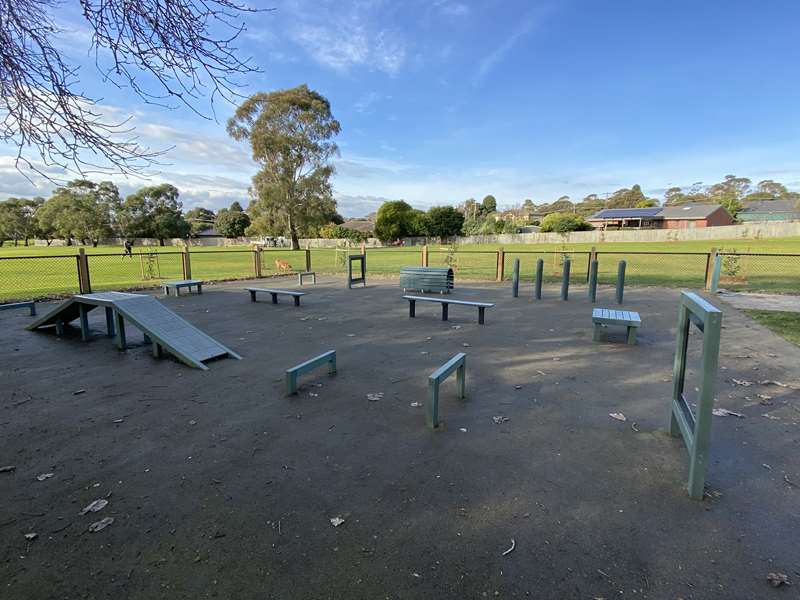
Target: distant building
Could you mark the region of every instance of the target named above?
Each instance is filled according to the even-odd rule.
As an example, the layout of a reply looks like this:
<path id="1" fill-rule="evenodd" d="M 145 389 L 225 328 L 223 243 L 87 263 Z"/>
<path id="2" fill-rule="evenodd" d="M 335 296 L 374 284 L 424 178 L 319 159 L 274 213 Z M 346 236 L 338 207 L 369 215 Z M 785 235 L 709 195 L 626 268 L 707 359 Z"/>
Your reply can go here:
<path id="1" fill-rule="evenodd" d="M 354 219 L 342 223 L 342 227 L 356 231 L 370 236 L 374 233 L 375 223 L 368 220 Z"/>
<path id="2" fill-rule="evenodd" d="M 744 202 L 744 208 L 737 213 L 737 220 L 744 222 L 767 221 L 800 221 L 800 206 L 793 201 L 787 200 L 763 200 L 759 201 L 750 201 Z"/>
<path id="3" fill-rule="evenodd" d="M 195 237 L 202 238 L 223 238 L 223 236 L 217 232 L 213 224 L 209 224 L 209 226 L 197 232 Z"/>
<path id="4" fill-rule="evenodd" d="M 688 203 L 682 205 L 658 207 L 623 209 L 602 209 L 587 219 L 596 229 L 624 229 L 628 228 L 643 229 L 666 229 L 699 228 L 728 225 L 734 224 L 734 219 L 726 209 L 720 205 L 715 204 Z"/>

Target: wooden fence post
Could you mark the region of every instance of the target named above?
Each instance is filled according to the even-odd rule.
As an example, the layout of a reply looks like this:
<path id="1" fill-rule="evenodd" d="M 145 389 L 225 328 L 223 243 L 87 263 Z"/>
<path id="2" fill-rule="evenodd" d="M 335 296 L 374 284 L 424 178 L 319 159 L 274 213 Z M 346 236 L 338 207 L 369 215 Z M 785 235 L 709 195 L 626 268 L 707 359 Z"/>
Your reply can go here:
<path id="1" fill-rule="evenodd" d="M 254 276 L 257 278 L 262 278 L 261 252 L 259 246 L 253 246 L 253 264 Z"/>
<path id="2" fill-rule="evenodd" d="M 590 251 L 589 256 L 587 268 L 587 283 L 590 279 L 590 274 L 593 262 L 597 260 L 597 252 L 596 247 L 593 246 Z"/>
<path id="3" fill-rule="evenodd" d="M 504 278 L 504 257 L 505 253 L 503 248 L 501 247 L 497 252 L 496 278 L 496 281 L 501 282 Z"/>
<path id="4" fill-rule="evenodd" d="M 91 287 L 89 268 L 88 258 L 85 252 L 84 248 L 80 248 L 77 257 L 77 265 L 79 285 L 79 290 L 81 294 L 87 294 L 92 292 Z"/>
<path id="5" fill-rule="evenodd" d="M 426 243 L 422 247 L 422 253 L 421 258 L 423 267 L 428 267 L 429 265 L 428 247 Z"/>
<path id="6" fill-rule="evenodd" d="M 192 279 L 190 256 L 188 243 L 186 243 L 183 250 L 182 255 L 183 277 L 185 279 Z"/>
<path id="7" fill-rule="evenodd" d="M 312 269 L 311 251 L 310 246 L 305 249 L 305 271 L 309 273 Z"/>

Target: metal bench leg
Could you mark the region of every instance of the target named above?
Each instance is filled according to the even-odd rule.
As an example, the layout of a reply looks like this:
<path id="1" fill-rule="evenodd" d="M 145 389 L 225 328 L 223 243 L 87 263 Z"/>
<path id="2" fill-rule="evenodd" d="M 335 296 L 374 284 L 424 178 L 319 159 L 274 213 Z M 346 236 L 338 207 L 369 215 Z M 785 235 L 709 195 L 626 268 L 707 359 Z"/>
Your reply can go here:
<path id="1" fill-rule="evenodd" d="M 64 334 L 64 323 L 62 319 L 57 319 L 55 323 L 56 332 L 57 336 L 63 336 Z"/>
<path id="2" fill-rule="evenodd" d="M 637 327 L 628 326 L 627 331 L 627 344 L 631 345 L 635 345 L 636 343 Z"/>
<path id="3" fill-rule="evenodd" d="M 197 284 L 197 291 L 198 295 L 201 295 L 202 293 L 202 284 Z"/>
<path id="4" fill-rule="evenodd" d="M 447 303 L 443 303 L 442 306 L 442 318 L 443 322 L 448 320 L 448 314 L 449 304 Z"/>
<path id="5" fill-rule="evenodd" d="M 293 395 L 297 393 L 297 374 L 293 372 L 291 373 L 287 373 L 286 377 L 287 395 Z"/>
<path id="6" fill-rule="evenodd" d="M 426 424 L 431 429 L 436 429 L 439 425 L 438 411 L 439 395 L 439 381 L 429 377 L 428 394 L 426 404 Z"/>
<path id="7" fill-rule="evenodd" d="M 116 330 L 116 340 L 117 346 L 120 351 L 126 351 L 126 339 L 124 319 L 120 313 L 115 311 Z"/>
<path id="8" fill-rule="evenodd" d="M 415 315 L 415 300 L 409 300 L 409 317 L 414 319 Z"/>
<path id="9" fill-rule="evenodd" d="M 485 307 L 478 307 L 478 323 L 482 325 L 484 324 L 485 312 Z"/>
<path id="10" fill-rule="evenodd" d="M 277 304 L 278 302 L 277 295 L 276 293 L 272 293 L 271 295 L 273 304 Z"/>
<path id="11" fill-rule="evenodd" d="M 107 337 L 115 337 L 114 316 L 114 310 L 110 307 L 105 307 L 106 324 L 107 332 Z"/>
<path id="12" fill-rule="evenodd" d="M 36 314 L 36 307 L 34 303 L 33 302 L 30 306 L 30 316 L 35 316 Z"/>
<path id="13" fill-rule="evenodd" d="M 301 286 L 303 285 L 303 280 L 302 273 L 298 273 L 298 285 Z"/>
<path id="14" fill-rule="evenodd" d="M 174 289 L 175 294 L 176 296 L 180 296 L 180 287 L 176 286 Z"/>
<path id="15" fill-rule="evenodd" d="M 313 273 L 312 276 L 312 284 L 316 285 L 316 273 Z"/>
<path id="16" fill-rule="evenodd" d="M 301 306 L 300 305 L 300 296 L 295 296 L 293 297 L 294 301 L 294 305 L 297 307 Z"/>
<path id="17" fill-rule="evenodd" d="M 256 302 L 256 292 L 251 290 L 249 292 L 250 294 L 251 302 Z"/>
<path id="18" fill-rule="evenodd" d="M 163 291 L 166 296 L 169 296 L 169 289 L 167 285 L 163 286 Z"/>
<path id="19" fill-rule="evenodd" d="M 597 342 L 601 341 L 601 327 L 602 327 L 600 323 L 595 323 L 594 326 L 593 337 L 593 341 Z"/>
<path id="20" fill-rule="evenodd" d="M 85 305 L 79 304 L 78 308 L 79 310 L 79 315 L 81 331 L 81 337 L 82 341 L 88 341 L 90 338 L 90 333 L 88 321 L 88 312 Z"/>
<path id="21" fill-rule="evenodd" d="M 459 398 L 463 399 L 466 397 L 465 388 L 465 365 L 462 365 L 458 367 L 456 374 L 458 394 Z"/>

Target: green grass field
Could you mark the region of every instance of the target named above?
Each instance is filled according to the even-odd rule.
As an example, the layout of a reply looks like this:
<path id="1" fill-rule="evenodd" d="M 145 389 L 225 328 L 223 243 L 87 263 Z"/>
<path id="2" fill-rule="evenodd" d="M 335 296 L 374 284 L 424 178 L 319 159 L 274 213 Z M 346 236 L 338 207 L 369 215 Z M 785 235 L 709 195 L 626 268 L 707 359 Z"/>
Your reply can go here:
<path id="1" fill-rule="evenodd" d="M 770 240 L 720 240 L 705 242 L 627 243 L 595 244 L 599 254 L 599 281 L 604 284 L 615 281 L 618 262 L 623 259 L 627 262 L 627 284 L 701 287 L 704 282 L 707 252 L 713 247 L 728 252 L 778 254 L 797 254 L 797 257 L 744 256 L 725 258 L 720 286 L 731 289 L 800 293 L 800 237 Z M 76 247 L 8 246 L 0 247 L 0 300 L 37 298 L 78 292 L 77 278 Z M 88 255 L 92 287 L 96 290 L 129 289 L 157 286 L 163 280 L 183 277 L 179 247 L 134 247 L 134 259 L 124 257 L 120 247 L 83 248 Z M 505 277 L 510 279 L 515 257 L 520 259 L 523 281 L 532 281 L 537 258 L 544 259 L 546 281 L 560 281 L 564 256 L 571 258 L 571 279 L 575 284 L 585 282 L 591 244 L 505 244 Z M 253 276 L 253 254 L 245 247 L 192 247 L 191 252 L 192 277 L 206 280 L 243 279 Z M 456 269 L 457 279 L 491 280 L 495 279 L 498 244 L 459 246 L 453 254 L 444 245 L 429 246 L 429 264 L 434 267 L 450 264 Z M 421 264 L 421 249 L 417 247 L 368 249 L 367 274 L 396 275 L 402 266 Z M 305 269 L 305 252 L 271 248 L 262 252 L 262 274 L 277 274 L 276 260 L 287 261 L 295 271 Z M 312 249 L 312 269 L 320 273 L 345 273 L 345 252 L 332 249 Z"/>
<path id="2" fill-rule="evenodd" d="M 770 329 L 777 334 L 796 345 L 800 346 L 800 313 L 776 311 L 758 310 L 746 310 L 745 312 L 755 320 Z"/>

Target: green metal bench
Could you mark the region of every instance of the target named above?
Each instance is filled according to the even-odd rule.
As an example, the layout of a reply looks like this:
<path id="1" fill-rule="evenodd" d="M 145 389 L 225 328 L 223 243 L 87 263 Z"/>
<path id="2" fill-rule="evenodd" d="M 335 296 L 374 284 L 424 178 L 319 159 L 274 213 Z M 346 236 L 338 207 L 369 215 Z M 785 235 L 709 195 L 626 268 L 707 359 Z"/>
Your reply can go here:
<path id="1" fill-rule="evenodd" d="M 434 429 L 439 428 L 439 390 L 441 382 L 448 378 L 456 370 L 457 390 L 459 399 L 465 398 L 465 366 L 466 354 L 460 353 L 455 355 L 446 363 L 429 376 L 428 385 L 428 393 L 426 405 L 426 423 L 429 428 Z"/>
<path id="2" fill-rule="evenodd" d="M 400 273 L 400 286 L 404 292 L 407 290 L 418 290 L 423 293 L 430 292 L 448 293 L 454 288 L 454 277 L 453 270 L 449 268 L 427 267 L 402 267 Z"/>
<path id="3" fill-rule="evenodd" d="M 256 302 L 256 296 L 258 292 L 271 294 L 273 304 L 278 304 L 278 295 L 285 295 L 293 298 L 295 306 L 300 306 L 300 297 L 307 294 L 304 292 L 300 292 L 287 290 L 263 288 L 246 288 L 250 295 L 251 302 Z"/>
<path id="4" fill-rule="evenodd" d="M 478 323 L 484 325 L 485 309 L 495 306 L 493 303 L 488 303 L 482 302 L 457 300 L 442 298 L 405 295 L 401 297 L 409 301 L 409 318 L 415 318 L 415 305 L 417 301 L 426 302 L 434 302 L 442 304 L 442 320 L 447 322 L 449 312 L 448 308 L 450 304 L 478 307 Z"/>
<path id="5" fill-rule="evenodd" d="M 331 350 L 286 370 L 286 379 L 287 395 L 293 395 L 297 393 L 298 387 L 298 376 L 308 372 L 326 364 L 328 364 L 330 376 L 336 374 L 336 354 L 335 350 Z"/>
<path id="6" fill-rule="evenodd" d="M 31 317 L 36 315 L 36 307 L 34 301 L 23 301 L 25 302 L 10 303 L 4 304 L 0 304 L 0 310 L 7 310 L 22 309 L 29 308 Z"/>
<path id="7" fill-rule="evenodd" d="M 196 287 L 198 294 L 202 294 L 202 288 L 203 280 L 176 280 L 162 283 L 164 294 L 168 296 L 170 295 L 170 289 L 174 290 L 176 296 L 180 296 L 180 289 L 184 288 L 188 288 L 191 294 L 191 287 Z"/>
<path id="8" fill-rule="evenodd" d="M 593 341 L 601 341 L 601 336 L 602 328 L 609 325 L 627 327 L 627 343 L 631 345 L 636 345 L 636 334 L 637 330 L 641 325 L 641 319 L 638 312 L 598 308 L 594 308 L 592 314 L 592 321 L 594 325 Z"/>

